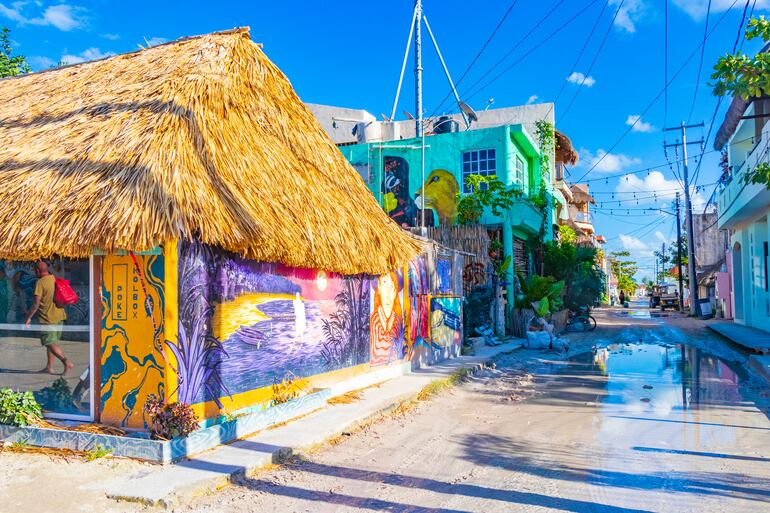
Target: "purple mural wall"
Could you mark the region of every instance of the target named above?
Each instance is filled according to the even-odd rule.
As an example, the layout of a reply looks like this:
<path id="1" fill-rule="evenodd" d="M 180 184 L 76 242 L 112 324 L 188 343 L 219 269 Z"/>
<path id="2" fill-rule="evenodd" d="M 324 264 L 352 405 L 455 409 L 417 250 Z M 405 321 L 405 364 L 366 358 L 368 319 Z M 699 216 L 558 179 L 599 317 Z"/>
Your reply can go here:
<path id="1" fill-rule="evenodd" d="M 370 360 L 371 277 L 363 276 L 342 276 L 313 270 L 290 268 L 281 265 L 254 262 L 200 243 L 181 243 L 179 259 L 179 333 L 177 342 L 167 342 L 179 362 L 178 400 L 186 403 L 216 402 L 225 397 L 273 385 L 291 376 L 305 377 L 366 363 Z"/>

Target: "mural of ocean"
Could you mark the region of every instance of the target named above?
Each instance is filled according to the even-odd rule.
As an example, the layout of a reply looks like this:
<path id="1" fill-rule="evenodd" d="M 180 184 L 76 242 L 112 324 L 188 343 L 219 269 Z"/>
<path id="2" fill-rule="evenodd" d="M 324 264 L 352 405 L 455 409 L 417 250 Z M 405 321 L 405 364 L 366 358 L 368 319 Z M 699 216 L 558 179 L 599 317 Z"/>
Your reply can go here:
<path id="1" fill-rule="evenodd" d="M 260 310 L 271 319 L 263 321 L 251 326 L 243 326 L 222 343 L 228 356 L 222 356 L 221 377 L 223 382 L 232 395 L 272 385 L 283 380 L 289 371 L 298 376 L 308 376 L 351 365 L 346 362 L 328 362 L 323 353 L 325 337 L 322 328 L 322 311 L 324 301 L 299 300 L 302 304 L 295 306 L 295 301 L 288 299 L 278 299 L 261 305 Z M 297 313 L 301 313 L 304 306 L 305 322 L 297 321 Z"/>

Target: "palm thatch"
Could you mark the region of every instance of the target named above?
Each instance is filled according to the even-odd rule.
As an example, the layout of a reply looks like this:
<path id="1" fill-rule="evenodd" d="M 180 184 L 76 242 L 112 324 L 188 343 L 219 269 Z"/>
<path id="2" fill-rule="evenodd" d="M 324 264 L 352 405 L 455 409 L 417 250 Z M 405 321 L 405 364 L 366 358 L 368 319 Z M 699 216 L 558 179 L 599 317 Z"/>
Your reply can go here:
<path id="1" fill-rule="evenodd" d="M 569 166 L 575 165 L 578 161 L 579 156 L 570 139 L 563 133 L 555 129 L 556 149 L 555 151 L 556 155 L 556 162 L 562 163 Z"/>
<path id="2" fill-rule="evenodd" d="M 420 252 L 420 244 L 387 217 L 354 169 L 345 160 L 294 91 L 289 81 L 252 40 L 247 29 L 237 29 L 183 40 L 101 60 L 0 81 L 0 258 L 35 258 L 57 254 L 69 257 L 84 257 L 99 249 L 110 252 L 122 249 L 147 250 L 171 240 L 197 238 L 252 259 L 347 273 L 382 273 L 401 265 Z"/>

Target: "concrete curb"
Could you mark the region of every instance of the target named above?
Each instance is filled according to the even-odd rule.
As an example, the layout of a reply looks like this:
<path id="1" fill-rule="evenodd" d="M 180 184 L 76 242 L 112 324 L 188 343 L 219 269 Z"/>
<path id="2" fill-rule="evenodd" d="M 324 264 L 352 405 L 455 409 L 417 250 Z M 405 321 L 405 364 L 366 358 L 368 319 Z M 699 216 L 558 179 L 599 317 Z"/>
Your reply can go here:
<path id="1" fill-rule="evenodd" d="M 487 347 L 477 356 L 463 356 L 383 382 L 377 387 L 364 390 L 362 399 L 353 403 L 331 405 L 275 428 L 258 433 L 252 437 L 236 441 L 195 457 L 164 467 L 159 467 L 110 481 L 95 483 L 88 488 L 103 491 L 109 498 L 168 508 L 177 504 L 182 498 L 210 493 L 227 485 L 239 477 L 252 475 L 270 465 L 283 462 L 293 454 L 311 451 L 333 439 L 372 423 L 406 404 L 416 401 L 421 391 L 432 382 L 442 380 L 463 369 L 473 374 L 487 365 L 497 356 L 517 350 L 522 346 L 519 341 L 495 347 Z"/>

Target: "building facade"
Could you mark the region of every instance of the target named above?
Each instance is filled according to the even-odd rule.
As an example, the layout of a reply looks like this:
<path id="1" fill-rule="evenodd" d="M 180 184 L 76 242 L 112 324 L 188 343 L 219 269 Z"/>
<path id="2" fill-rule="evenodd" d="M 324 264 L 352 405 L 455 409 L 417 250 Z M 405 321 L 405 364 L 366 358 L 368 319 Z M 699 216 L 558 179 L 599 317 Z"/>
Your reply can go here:
<path id="1" fill-rule="evenodd" d="M 768 284 L 768 242 L 770 238 L 770 191 L 765 185 L 748 183 L 744 178 L 759 165 L 770 163 L 770 126 L 764 113 L 768 111 L 767 98 L 748 101 L 738 98 L 734 98 L 715 141 L 715 149 L 727 151 L 727 166 L 721 180 L 721 188 L 718 198 L 718 228 L 729 232 L 729 248 L 732 274 L 729 289 L 732 296 L 732 312 L 735 322 L 770 332 L 770 288 Z"/>

